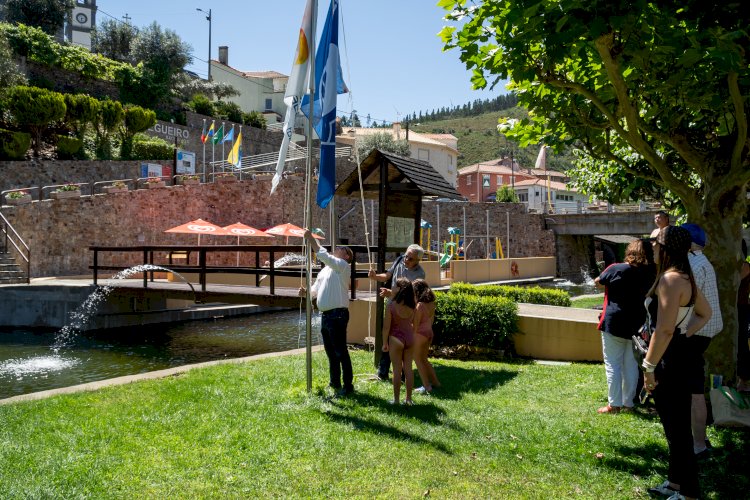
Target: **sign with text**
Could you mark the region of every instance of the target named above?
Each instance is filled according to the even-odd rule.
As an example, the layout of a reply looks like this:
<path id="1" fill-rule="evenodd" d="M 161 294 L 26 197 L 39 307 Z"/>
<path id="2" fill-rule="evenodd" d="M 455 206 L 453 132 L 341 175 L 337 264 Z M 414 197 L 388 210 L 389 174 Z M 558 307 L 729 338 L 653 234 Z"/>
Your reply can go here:
<path id="1" fill-rule="evenodd" d="M 158 164 L 146 163 L 141 163 L 141 178 L 152 177 L 172 177 L 172 169 L 170 166 L 166 166 Z"/>
<path id="2" fill-rule="evenodd" d="M 176 154 L 176 174 L 195 174 L 196 156 L 194 152 L 178 150 Z"/>

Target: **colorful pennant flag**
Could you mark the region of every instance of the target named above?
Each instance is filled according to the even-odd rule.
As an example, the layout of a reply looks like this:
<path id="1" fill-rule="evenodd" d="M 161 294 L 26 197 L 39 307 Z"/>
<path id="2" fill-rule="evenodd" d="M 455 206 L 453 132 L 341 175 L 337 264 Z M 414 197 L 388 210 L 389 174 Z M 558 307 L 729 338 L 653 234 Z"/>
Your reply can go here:
<path id="1" fill-rule="evenodd" d="M 212 141 L 214 145 L 219 143 L 223 140 L 224 134 L 224 125 L 222 124 L 213 136 Z"/>
<path id="2" fill-rule="evenodd" d="M 203 126 L 201 134 L 201 141 L 204 145 L 208 137 L 207 136 L 206 121 L 204 118 L 203 122 Z"/>
<path id="3" fill-rule="evenodd" d="M 227 162 L 233 165 L 237 168 L 241 168 L 242 152 L 242 140 L 241 131 L 240 131 L 234 144 L 227 158 Z"/>
<path id="4" fill-rule="evenodd" d="M 290 76 L 287 85 L 284 100 L 287 107 L 283 128 L 283 137 L 276 168 L 276 172 L 272 180 L 271 195 L 275 192 L 282 175 L 289 143 L 294 130 L 295 117 L 299 109 L 301 99 L 309 82 L 308 62 L 312 47 L 310 37 L 312 29 L 312 1 L 308 0 L 305 9 L 299 35 L 297 47 Z"/>
<path id="5" fill-rule="evenodd" d="M 224 136 L 223 141 L 224 142 L 229 142 L 231 143 L 234 139 L 234 125 L 232 125 L 232 127 L 230 131 Z"/>
<path id="6" fill-rule="evenodd" d="M 211 139 L 213 136 L 215 132 L 214 125 L 215 127 L 215 121 L 212 121 L 211 125 L 206 135 L 207 140 L 208 139 Z"/>

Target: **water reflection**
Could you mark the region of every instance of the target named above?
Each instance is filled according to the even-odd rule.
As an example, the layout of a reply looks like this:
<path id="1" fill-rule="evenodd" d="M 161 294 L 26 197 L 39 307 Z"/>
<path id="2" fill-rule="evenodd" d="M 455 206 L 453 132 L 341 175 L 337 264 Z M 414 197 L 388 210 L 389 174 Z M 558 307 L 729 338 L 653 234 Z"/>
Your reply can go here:
<path id="1" fill-rule="evenodd" d="M 0 398 L 110 378 L 217 359 L 231 358 L 305 347 L 305 315 L 295 311 L 251 315 L 244 317 L 192 322 L 173 325 L 156 325 L 89 332 L 73 336 L 66 347 L 53 352 L 56 340 L 56 331 L 43 332 L 18 329 L 0 332 Z M 313 345 L 319 345 L 319 316 L 313 316 Z"/>

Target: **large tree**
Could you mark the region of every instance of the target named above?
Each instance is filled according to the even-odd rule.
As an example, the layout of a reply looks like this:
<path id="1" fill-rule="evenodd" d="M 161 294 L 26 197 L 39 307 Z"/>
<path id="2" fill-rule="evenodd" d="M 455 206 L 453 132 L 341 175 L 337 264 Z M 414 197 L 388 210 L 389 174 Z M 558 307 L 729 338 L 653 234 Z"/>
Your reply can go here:
<path id="1" fill-rule="evenodd" d="M 748 59 L 750 12 L 743 1 L 677 0 L 619 2 L 610 0 L 476 0 L 468 6 L 466 0 L 441 0 L 451 24 L 440 32 L 447 49 L 458 48 L 467 67 L 473 71 L 472 84 L 480 89 L 508 78 L 522 105 L 527 106 L 533 115 L 513 132 L 522 142 L 543 140 L 550 145 L 575 144 L 599 164 L 592 177 L 618 187 L 620 195 L 628 195 L 627 187 L 647 183 L 676 196 L 690 220 L 703 226 L 710 237 L 707 252 L 716 269 L 725 329 L 712 343 L 708 356 L 711 370 L 729 376 L 734 375 L 737 334 L 736 298 L 739 281 L 741 224 L 747 209 L 746 190 L 750 175 L 748 148 L 748 121 L 750 82 Z"/>
<path id="2" fill-rule="evenodd" d="M 41 28 L 45 32 L 54 36 L 63 28 L 63 24 L 74 5 L 74 0 L 6 0 L 5 5 L 5 20 L 10 23 L 20 23 Z"/>
<path id="3" fill-rule="evenodd" d="M 108 58 L 124 62 L 135 63 L 132 54 L 132 47 L 138 34 L 138 29 L 130 24 L 108 19 L 104 21 L 92 31 L 92 45 L 91 50 Z"/>

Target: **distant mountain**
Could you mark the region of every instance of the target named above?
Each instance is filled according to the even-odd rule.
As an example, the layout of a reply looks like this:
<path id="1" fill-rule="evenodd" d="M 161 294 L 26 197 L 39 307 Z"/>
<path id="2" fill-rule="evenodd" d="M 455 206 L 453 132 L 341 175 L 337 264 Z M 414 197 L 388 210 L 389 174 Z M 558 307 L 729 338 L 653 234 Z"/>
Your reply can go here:
<path id="1" fill-rule="evenodd" d="M 500 111 L 489 112 L 475 116 L 449 118 L 440 120 L 421 122 L 409 122 L 409 128 L 419 133 L 450 133 L 458 138 L 458 147 L 459 151 L 458 166 L 460 168 L 484 161 L 488 161 L 506 156 L 510 157 L 512 151 L 515 160 L 524 168 L 533 168 L 541 146 L 531 146 L 521 150 L 513 142 L 509 145 L 503 136 L 498 133 L 497 129 L 498 119 L 502 117 L 521 119 L 527 114 L 523 108 L 514 107 Z M 573 155 L 569 152 L 562 155 L 547 153 L 547 167 L 553 170 L 562 171 L 569 169 L 572 165 Z"/>

